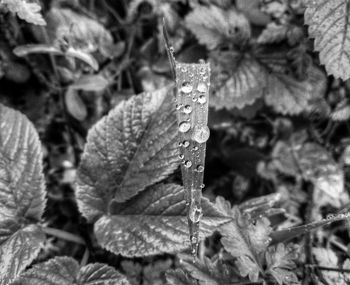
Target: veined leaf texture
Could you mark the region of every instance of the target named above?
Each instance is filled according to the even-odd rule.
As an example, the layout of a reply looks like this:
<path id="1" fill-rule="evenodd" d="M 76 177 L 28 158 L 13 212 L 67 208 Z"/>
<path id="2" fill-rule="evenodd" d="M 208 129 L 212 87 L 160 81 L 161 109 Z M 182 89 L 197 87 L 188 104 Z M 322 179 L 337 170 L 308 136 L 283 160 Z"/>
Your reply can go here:
<path id="1" fill-rule="evenodd" d="M 41 145 L 36 131 L 34 127 L 24 115 L 10 108 L 0 105 L 0 217 L 0 284 L 5 285 L 10 284 L 32 261 L 38 254 L 45 237 L 40 228 L 35 225 L 30 225 L 31 222 L 40 220 L 43 213 L 46 201 L 45 198 L 45 186 L 44 177 L 42 171 L 42 156 Z"/>

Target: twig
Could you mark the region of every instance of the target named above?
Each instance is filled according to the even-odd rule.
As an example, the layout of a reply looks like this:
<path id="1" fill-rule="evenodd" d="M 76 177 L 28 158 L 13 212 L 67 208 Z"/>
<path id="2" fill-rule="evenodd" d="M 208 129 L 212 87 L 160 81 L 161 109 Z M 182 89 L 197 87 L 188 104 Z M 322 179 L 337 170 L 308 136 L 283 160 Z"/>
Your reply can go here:
<path id="1" fill-rule="evenodd" d="M 85 241 L 79 236 L 62 230 L 54 228 L 46 227 L 42 227 L 43 232 L 49 235 L 62 239 L 75 243 L 83 245 L 85 245 Z"/>

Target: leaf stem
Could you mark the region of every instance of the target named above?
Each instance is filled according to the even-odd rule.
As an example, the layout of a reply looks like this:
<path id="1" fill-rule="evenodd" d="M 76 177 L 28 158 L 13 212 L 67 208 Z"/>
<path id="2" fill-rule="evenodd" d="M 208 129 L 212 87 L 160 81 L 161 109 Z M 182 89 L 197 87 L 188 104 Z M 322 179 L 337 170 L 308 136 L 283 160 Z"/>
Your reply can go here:
<path id="1" fill-rule="evenodd" d="M 48 235 L 49 235 L 65 240 L 75 243 L 79 244 L 84 245 L 86 244 L 84 240 L 79 236 L 62 230 L 54 228 L 46 227 L 42 227 L 42 230 Z"/>

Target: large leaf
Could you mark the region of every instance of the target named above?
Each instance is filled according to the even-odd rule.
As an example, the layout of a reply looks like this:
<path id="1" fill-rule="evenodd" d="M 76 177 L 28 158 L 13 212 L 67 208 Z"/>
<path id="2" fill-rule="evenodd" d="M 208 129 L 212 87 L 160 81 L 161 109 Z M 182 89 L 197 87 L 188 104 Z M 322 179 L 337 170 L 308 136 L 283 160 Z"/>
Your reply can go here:
<path id="1" fill-rule="evenodd" d="M 319 55 L 321 63 L 325 65 L 327 72 L 337 78 L 340 78 L 346 80 L 350 78 L 350 31 L 349 26 L 350 8 L 350 4 L 349 0 L 335 0 L 331 1 L 325 0 L 304 0 L 307 7 L 305 14 L 305 21 L 309 26 L 309 33 L 311 37 L 315 38 L 315 49 L 321 53 Z"/>
<path id="2" fill-rule="evenodd" d="M 178 152 L 176 143 L 177 129 L 175 110 L 172 106 L 172 88 L 167 87 L 152 93 L 144 93 L 122 102 L 106 116 L 99 121 L 89 132 L 81 163 L 78 172 L 77 198 L 79 207 L 84 216 L 91 220 L 108 212 L 109 205 L 112 200 L 122 202 L 132 197 L 149 186 L 163 179 L 175 170 L 179 163 Z"/>
<path id="3" fill-rule="evenodd" d="M 29 225 L 25 227 L 21 228 L 15 222 L 7 221 L 3 222 L 0 222 L 0 285 L 7 285 L 14 281 L 19 275 L 37 256 L 45 240 L 45 235 L 37 225 Z"/>
<path id="4" fill-rule="evenodd" d="M 84 285 L 130 285 L 126 277 L 121 274 L 113 268 L 104 264 L 97 263 L 93 264 L 89 264 L 79 269 L 79 264 L 73 258 L 67 257 L 57 257 L 44 263 L 38 264 L 31 269 L 22 274 L 20 280 L 14 284 L 23 285 L 48 285 L 46 284 L 55 285 L 73 285 L 77 284 Z"/>
<path id="5" fill-rule="evenodd" d="M 161 184 L 149 188 L 133 198 L 122 204 L 113 204 L 111 207 L 111 215 L 102 217 L 95 223 L 95 233 L 99 243 L 105 248 L 116 254 L 121 254 L 125 256 L 141 256 L 161 253 L 164 252 L 174 252 L 182 250 L 189 246 L 185 194 L 183 187 L 173 184 Z M 200 237 L 202 238 L 211 234 L 216 230 L 218 226 L 232 219 L 227 216 L 206 199 L 202 198 L 203 217 L 200 224 Z"/>
<path id="6" fill-rule="evenodd" d="M 0 152 L 0 285 L 8 284 L 16 278 L 25 268 L 36 257 L 45 238 L 39 227 L 34 225 L 28 224 L 40 220 L 45 206 L 44 177 L 42 171 L 42 157 L 41 146 L 36 132 L 33 125 L 29 122 L 27 118 L 18 112 L 4 106 L 0 104 L 0 143 L 1 147 Z"/>
<path id="7" fill-rule="evenodd" d="M 42 156 L 41 145 L 36 131 L 33 125 L 29 122 L 27 118 L 20 113 L 4 106 L 0 104 L 0 143 L 1 147 L 0 152 L 0 221 L 23 218 L 27 219 L 40 220 L 45 206 L 45 182 L 42 170 Z"/>

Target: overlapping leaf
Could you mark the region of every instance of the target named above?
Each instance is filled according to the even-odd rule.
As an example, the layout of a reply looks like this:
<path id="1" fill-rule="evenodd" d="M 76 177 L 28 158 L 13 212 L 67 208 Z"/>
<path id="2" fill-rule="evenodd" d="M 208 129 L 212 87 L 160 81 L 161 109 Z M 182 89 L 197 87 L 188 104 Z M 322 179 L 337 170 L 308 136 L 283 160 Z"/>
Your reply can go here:
<path id="1" fill-rule="evenodd" d="M 69 257 L 57 257 L 44 263 L 38 264 L 21 275 L 21 277 L 15 285 L 45 285 L 49 284 L 56 285 L 73 285 L 77 284 L 84 285 L 130 285 L 126 277 L 121 274 L 113 268 L 104 264 L 97 263 L 93 264 L 89 264 L 79 269 L 79 264 L 73 259 Z"/>
<path id="2" fill-rule="evenodd" d="M 111 215 L 102 217 L 95 223 L 95 233 L 99 243 L 105 248 L 116 254 L 121 254 L 125 256 L 140 256 L 156 254 L 164 252 L 173 252 L 182 250 L 189 246 L 185 195 L 183 187 L 173 184 L 161 184 L 150 188 L 124 203 L 111 205 Z M 211 234 L 222 224 L 228 222 L 231 218 L 217 208 L 206 199 L 202 198 L 203 216 L 200 225 L 200 233 L 202 238 Z"/>
<path id="3" fill-rule="evenodd" d="M 172 105 L 172 100 L 171 96 L 172 88 L 167 87 L 152 93 L 145 93 L 141 94 L 121 103 L 91 129 L 88 135 L 87 141 L 78 172 L 77 195 L 79 207 L 84 216 L 91 220 L 107 213 L 109 205 L 112 200 L 122 202 L 132 197 L 149 186 L 163 179 L 177 168 L 179 163 L 178 152 L 176 143 L 177 129 L 175 110 Z"/>
<path id="4" fill-rule="evenodd" d="M 40 220 L 45 206 L 44 177 L 42 171 L 42 157 L 41 146 L 36 132 L 33 125 L 29 122 L 27 118 L 18 112 L 4 106 L 0 104 L 0 143 L 1 147 L 0 152 L 0 285 L 10 284 L 18 275 L 36 257 L 45 238 L 39 227 L 34 225 L 28 225 L 31 222 Z"/>
<path id="5" fill-rule="evenodd" d="M 315 38 L 315 49 L 321 53 L 319 55 L 321 63 L 325 65 L 327 72 L 337 78 L 340 78 L 346 80 L 350 78 L 350 33 L 349 25 L 350 9 L 350 4 L 348 0 L 335 0 L 331 1 L 325 0 L 304 0 L 307 7 L 305 14 L 305 21 L 309 26 L 309 33 L 311 37 Z"/>
<path id="6" fill-rule="evenodd" d="M 24 0 L 2 0 L 0 4 L 1 9 L 1 5 L 5 5 L 11 12 L 17 14 L 19 18 L 20 18 L 30 23 L 37 25 L 42 25 L 40 26 L 46 25 L 46 23 L 42 16 L 40 12 L 41 8 L 39 4 L 35 3 L 31 3 Z"/>

